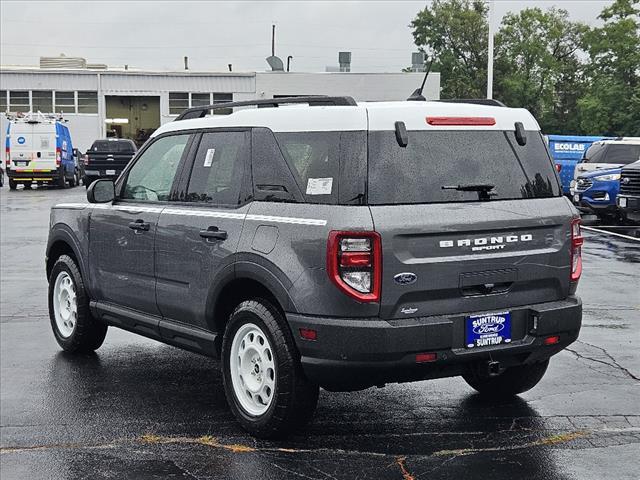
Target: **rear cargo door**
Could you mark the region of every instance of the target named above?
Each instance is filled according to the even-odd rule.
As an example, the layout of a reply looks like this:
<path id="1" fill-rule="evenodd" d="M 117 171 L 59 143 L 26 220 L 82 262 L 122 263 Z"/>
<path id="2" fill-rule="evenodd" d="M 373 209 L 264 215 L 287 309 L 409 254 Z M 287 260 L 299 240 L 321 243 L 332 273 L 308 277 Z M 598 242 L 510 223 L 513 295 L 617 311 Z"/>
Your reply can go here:
<path id="1" fill-rule="evenodd" d="M 35 155 L 33 137 L 33 132 L 34 128 L 33 124 L 23 123 L 17 123 L 10 126 L 10 151 L 11 167 L 17 170 L 24 170 L 32 168 L 31 163 Z"/>
<path id="2" fill-rule="evenodd" d="M 58 129 L 57 124 L 48 124 L 40 123 L 34 125 L 32 137 L 34 154 L 31 166 L 36 171 L 52 171 L 57 169 L 56 156 L 62 154 L 61 146 L 62 138 L 58 138 Z"/>
<path id="3" fill-rule="evenodd" d="M 519 146 L 512 131 L 452 131 L 410 131 L 408 147 L 400 147 L 392 131 L 375 131 L 369 133 L 369 201 L 375 228 L 382 235 L 383 271 L 381 317 L 388 319 L 450 314 L 496 312 L 516 306 L 545 302 L 565 298 L 569 290 L 569 227 L 572 209 L 561 195 L 557 176 L 542 139 L 537 131 L 527 131 L 527 146 Z M 492 185 L 490 191 L 460 191 L 455 186 Z"/>

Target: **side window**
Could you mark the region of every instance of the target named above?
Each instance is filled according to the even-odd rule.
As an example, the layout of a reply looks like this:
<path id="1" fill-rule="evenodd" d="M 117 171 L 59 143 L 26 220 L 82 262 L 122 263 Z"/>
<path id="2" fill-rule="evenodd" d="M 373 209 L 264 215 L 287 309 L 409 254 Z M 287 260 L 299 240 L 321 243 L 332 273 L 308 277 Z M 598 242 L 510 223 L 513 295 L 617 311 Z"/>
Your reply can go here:
<path id="1" fill-rule="evenodd" d="M 121 198 L 144 201 L 168 201 L 174 179 L 190 135 L 184 134 L 162 137 L 149 146 L 137 160 L 129 172 L 122 190 Z"/>
<path id="2" fill-rule="evenodd" d="M 301 194 L 290 169 L 280 150 L 273 134 L 270 129 L 261 127 L 253 129 L 252 158 L 252 170 L 254 197 L 256 201 L 265 201 L 302 200 Z"/>
<path id="3" fill-rule="evenodd" d="M 203 134 L 196 154 L 187 192 L 186 201 L 211 203 L 221 205 L 239 205 L 245 165 L 248 159 L 250 142 L 250 132 L 209 132 Z"/>

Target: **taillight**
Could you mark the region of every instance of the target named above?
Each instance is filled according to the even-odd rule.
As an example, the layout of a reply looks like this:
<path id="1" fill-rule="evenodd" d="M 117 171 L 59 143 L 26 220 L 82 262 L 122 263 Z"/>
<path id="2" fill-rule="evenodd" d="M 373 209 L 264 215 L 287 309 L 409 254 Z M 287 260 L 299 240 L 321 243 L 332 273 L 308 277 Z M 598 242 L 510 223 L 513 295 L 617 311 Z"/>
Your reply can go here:
<path id="1" fill-rule="evenodd" d="M 555 167 L 557 172 L 560 173 L 562 169 L 562 166 L 560 164 L 556 164 Z"/>
<path id="2" fill-rule="evenodd" d="M 582 265 L 581 248 L 584 242 L 584 239 L 581 235 L 581 231 L 580 226 L 581 222 L 580 218 L 574 218 L 571 222 L 571 273 L 570 280 L 573 282 L 577 282 L 580 278 L 582 270 Z"/>
<path id="3" fill-rule="evenodd" d="M 56 148 L 56 165 L 59 166 L 60 166 L 61 162 L 61 150 L 60 148 Z"/>
<path id="4" fill-rule="evenodd" d="M 6 148 L 5 162 L 7 167 L 10 167 L 10 148 L 8 145 Z"/>
<path id="5" fill-rule="evenodd" d="M 375 302 L 380 300 L 382 268 L 381 238 L 377 232 L 358 232 L 330 231 L 327 248 L 327 269 L 329 277 L 342 292 L 361 302 Z"/>

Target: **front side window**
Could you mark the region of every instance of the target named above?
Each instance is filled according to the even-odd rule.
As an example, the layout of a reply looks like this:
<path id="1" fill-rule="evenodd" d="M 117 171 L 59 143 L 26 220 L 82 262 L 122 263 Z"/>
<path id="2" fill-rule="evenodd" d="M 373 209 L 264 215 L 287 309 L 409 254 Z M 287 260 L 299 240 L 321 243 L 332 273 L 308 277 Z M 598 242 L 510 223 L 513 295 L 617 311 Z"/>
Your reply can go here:
<path id="1" fill-rule="evenodd" d="M 187 191 L 186 201 L 210 203 L 220 205 L 238 205 L 240 201 L 240 195 L 245 167 L 249 153 L 250 137 L 249 132 L 211 132 L 203 134 L 195 158 L 192 172 Z"/>
<path id="2" fill-rule="evenodd" d="M 137 160 L 129 172 L 122 190 L 121 199 L 144 201 L 169 201 L 171 190 L 177 170 L 185 150 L 190 135 L 185 134 L 161 137 L 148 147 Z"/>

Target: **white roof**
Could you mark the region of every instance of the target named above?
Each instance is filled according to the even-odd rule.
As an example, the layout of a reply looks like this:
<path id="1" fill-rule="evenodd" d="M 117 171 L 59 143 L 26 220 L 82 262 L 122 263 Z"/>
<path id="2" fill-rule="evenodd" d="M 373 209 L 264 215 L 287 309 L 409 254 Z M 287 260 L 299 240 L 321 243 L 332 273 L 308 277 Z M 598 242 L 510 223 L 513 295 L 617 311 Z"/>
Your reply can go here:
<path id="1" fill-rule="evenodd" d="M 223 127 L 266 127 L 276 132 L 317 131 L 394 130 L 396 121 L 403 121 L 409 130 L 513 130 L 515 122 L 522 122 L 526 130 L 540 130 L 538 123 L 526 109 L 460 103 L 407 101 L 398 102 L 361 102 L 356 106 L 328 106 L 282 105 L 276 108 L 242 108 L 229 115 L 212 115 L 202 118 L 171 122 L 163 125 L 154 132 L 154 136 L 171 131 Z M 462 126 L 430 125 L 427 121 L 427 117 L 488 117 L 495 120 L 495 124 L 490 126 Z"/>

